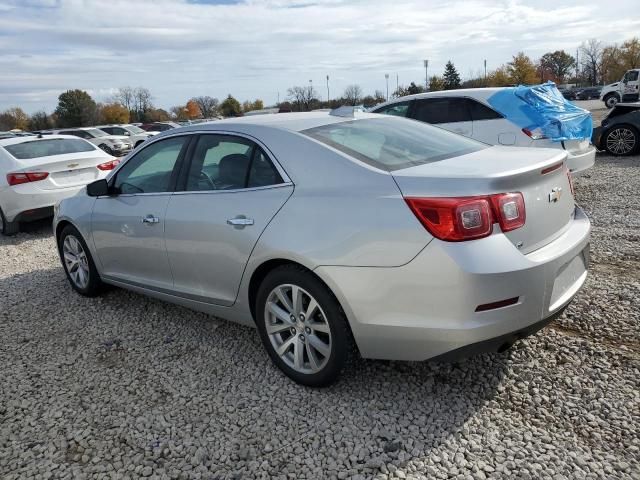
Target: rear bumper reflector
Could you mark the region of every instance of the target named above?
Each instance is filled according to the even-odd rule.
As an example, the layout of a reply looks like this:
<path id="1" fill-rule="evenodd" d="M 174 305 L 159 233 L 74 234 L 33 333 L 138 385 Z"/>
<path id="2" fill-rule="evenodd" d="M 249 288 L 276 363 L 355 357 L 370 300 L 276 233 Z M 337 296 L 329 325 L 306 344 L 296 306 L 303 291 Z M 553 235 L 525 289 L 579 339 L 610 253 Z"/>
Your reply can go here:
<path id="1" fill-rule="evenodd" d="M 495 302 L 480 305 L 476 307 L 475 312 L 479 312 L 497 309 L 513 305 L 517 303 L 520 297 L 515 297 Z"/>
<path id="2" fill-rule="evenodd" d="M 546 168 L 541 171 L 541 174 L 544 175 L 552 172 L 562 167 L 563 163 L 562 162 Z"/>

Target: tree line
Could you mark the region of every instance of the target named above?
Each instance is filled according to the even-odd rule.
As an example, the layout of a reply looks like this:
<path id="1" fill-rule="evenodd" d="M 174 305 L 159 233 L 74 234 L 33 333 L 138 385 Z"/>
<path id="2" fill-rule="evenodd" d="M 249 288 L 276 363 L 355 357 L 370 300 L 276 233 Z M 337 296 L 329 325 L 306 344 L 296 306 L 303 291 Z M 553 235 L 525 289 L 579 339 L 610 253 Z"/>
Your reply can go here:
<path id="1" fill-rule="evenodd" d="M 88 126 L 106 123 L 151 122 L 177 120 L 207 119 L 238 116 L 250 111 L 264 109 L 264 102 L 258 99 L 241 103 L 230 94 L 220 102 L 217 98 L 209 96 L 192 97 L 183 105 L 172 106 L 168 111 L 154 106 L 152 93 L 145 87 L 120 87 L 106 103 L 98 103 L 86 91 L 75 89 L 60 94 L 55 112 L 38 111 L 28 116 L 19 106 L 0 112 L 0 131 L 17 128 L 23 130 L 40 130 L 57 127 L 69 127 Z M 509 62 L 489 71 L 470 73 L 464 81 L 452 61 L 448 61 L 442 74 L 429 77 L 429 91 L 463 88 L 494 87 L 522 84 L 535 84 L 551 80 L 558 84 L 572 84 L 580 86 L 604 84 L 619 80 L 627 70 L 640 67 L 640 40 L 636 37 L 619 44 L 606 45 L 595 38 L 582 43 L 575 56 L 563 50 L 551 51 L 534 60 L 523 52 L 516 53 Z M 366 96 L 361 87 L 355 84 L 346 87 L 341 96 L 333 99 L 323 100 L 313 85 L 288 87 L 286 100 L 275 105 L 284 111 L 306 111 L 323 108 L 334 108 L 344 105 L 362 105 L 369 107 L 385 101 L 387 96 L 380 90 Z M 391 96 L 397 97 L 424 92 L 427 88 L 420 83 L 412 82 L 406 86 L 398 86 Z"/>

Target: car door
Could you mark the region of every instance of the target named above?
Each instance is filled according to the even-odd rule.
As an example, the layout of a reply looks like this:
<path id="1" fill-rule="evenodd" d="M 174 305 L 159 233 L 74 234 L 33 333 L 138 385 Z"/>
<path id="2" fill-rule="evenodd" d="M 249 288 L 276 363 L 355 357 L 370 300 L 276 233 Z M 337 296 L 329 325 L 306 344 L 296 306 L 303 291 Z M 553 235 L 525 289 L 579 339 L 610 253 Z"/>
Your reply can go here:
<path id="1" fill-rule="evenodd" d="M 175 193 L 170 199 L 166 214 L 165 238 L 170 265 L 173 273 L 175 294 L 199 301 L 228 306 L 235 302 L 241 279 L 250 255 L 259 237 L 269 222 L 293 192 L 293 185 L 261 146 L 243 136 L 220 134 L 201 134 L 190 157 L 190 164 L 184 168 L 182 183 L 183 191 Z"/>
<path id="2" fill-rule="evenodd" d="M 160 140 L 149 145 L 127 160 L 110 181 L 110 186 L 115 194 L 96 198 L 92 214 L 92 227 L 93 239 L 98 258 L 102 266 L 102 275 L 107 278 L 156 289 L 171 289 L 173 282 L 164 244 L 165 212 L 176 182 L 179 166 L 192 136 L 184 135 Z"/>
<path id="3" fill-rule="evenodd" d="M 623 80 L 623 101 L 626 102 L 637 101 L 640 97 L 639 98 L 640 88 L 640 71 L 636 70 L 631 70 L 625 73 Z"/>
<path id="4" fill-rule="evenodd" d="M 424 98 L 418 99 L 413 102 L 409 113 L 409 117 L 417 120 L 436 125 L 447 130 L 469 137 L 473 137 L 473 125 L 468 105 L 465 98 L 461 97 L 439 97 Z"/>

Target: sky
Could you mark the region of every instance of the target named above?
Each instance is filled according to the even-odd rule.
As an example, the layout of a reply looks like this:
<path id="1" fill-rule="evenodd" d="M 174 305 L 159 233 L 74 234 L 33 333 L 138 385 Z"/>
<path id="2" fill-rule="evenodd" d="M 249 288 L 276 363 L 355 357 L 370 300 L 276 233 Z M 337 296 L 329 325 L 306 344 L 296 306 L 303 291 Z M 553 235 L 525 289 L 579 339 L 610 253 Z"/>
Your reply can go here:
<path id="1" fill-rule="evenodd" d="M 509 61 L 520 50 L 535 59 L 550 50 L 564 49 L 573 54 L 582 41 L 595 37 L 607 44 L 631 38 L 640 31 L 640 11 L 636 0 L 616 0 L 614 8 L 604 8 L 603 0 L 475 0 L 469 1 L 357 0 L 0 0 L 0 110 L 19 105 L 29 114 L 39 110 L 52 111 L 61 92 L 76 88 L 87 90 L 97 101 L 108 101 L 119 86 L 144 86 L 152 92 L 154 105 L 167 109 L 203 94 L 223 99 L 229 93 L 241 101 L 259 98 L 269 105 L 285 98 L 288 87 L 313 83 L 321 98 L 326 99 L 328 74 L 330 97 L 340 96 L 348 84 L 359 84 L 367 94 L 386 89 L 385 74 L 389 74 L 389 91 L 412 81 L 425 83 L 424 58 L 429 60 L 429 75 L 440 74 L 449 58 L 464 78 L 482 72 L 485 58 L 489 70 Z"/>

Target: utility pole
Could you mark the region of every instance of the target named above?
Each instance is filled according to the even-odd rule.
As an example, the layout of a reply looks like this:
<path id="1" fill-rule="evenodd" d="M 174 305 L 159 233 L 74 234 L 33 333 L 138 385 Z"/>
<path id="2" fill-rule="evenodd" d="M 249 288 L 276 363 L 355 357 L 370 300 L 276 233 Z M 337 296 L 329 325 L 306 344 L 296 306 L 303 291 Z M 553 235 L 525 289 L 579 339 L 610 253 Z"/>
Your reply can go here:
<path id="1" fill-rule="evenodd" d="M 425 81 L 426 91 L 429 91 L 428 69 L 428 63 L 429 63 L 428 59 L 425 59 L 424 61 L 425 73 Z"/>
<path id="2" fill-rule="evenodd" d="M 396 77 L 396 87 L 397 85 L 396 93 L 399 89 L 399 76 L 397 72 Z"/>
<path id="3" fill-rule="evenodd" d="M 327 87 L 327 101 L 329 104 L 330 99 L 329 84 L 329 75 L 326 75 Z"/>
<path id="4" fill-rule="evenodd" d="M 280 100 L 279 91 L 277 93 L 277 102 L 278 106 L 280 104 Z"/>
<path id="5" fill-rule="evenodd" d="M 579 86 L 579 49 L 577 49 L 576 52 L 576 86 Z"/>
<path id="6" fill-rule="evenodd" d="M 487 85 L 487 61 L 488 60 L 484 59 L 484 80 L 485 88 Z"/>
<path id="7" fill-rule="evenodd" d="M 385 73 L 386 85 L 386 96 L 387 102 L 389 99 L 389 74 L 387 73 Z"/>

